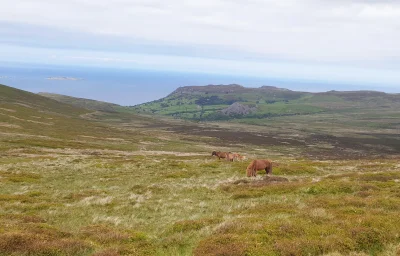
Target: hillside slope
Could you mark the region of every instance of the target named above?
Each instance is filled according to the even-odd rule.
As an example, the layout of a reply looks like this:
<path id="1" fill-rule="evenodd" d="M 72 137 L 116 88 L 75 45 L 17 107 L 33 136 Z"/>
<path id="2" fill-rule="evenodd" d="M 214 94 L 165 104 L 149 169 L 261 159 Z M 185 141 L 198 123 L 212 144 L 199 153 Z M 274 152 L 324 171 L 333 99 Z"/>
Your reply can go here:
<path id="1" fill-rule="evenodd" d="M 0 151 L 8 152 L 13 149 L 26 150 L 32 152 L 41 149 L 68 148 L 84 148 L 91 149 L 96 148 L 107 149 L 117 148 L 131 150 L 137 148 L 137 133 L 114 128 L 107 118 L 111 118 L 114 120 L 124 118 L 124 113 L 112 113 L 113 115 L 109 117 L 106 112 L 94 112 L 90 110 L 73 106 L 39 95 L 10 87 L 4 85 L 0 85 Z M 151 119 L 141 118 L 129 114 L 129 118 L 137 120 L 138 125 L 143 120 L 148 123 L 153 121 Z M 127 140 L 122 146 L 120 145 L 122 140 Z M 114 141 L 109 138 L 119 138 Z"/>
<path id="2" fill-rule="evenodd" d="M 92 110 L 108 112 L 116 112 L 118 107 L 120 107 L 119 105 L 111 103 L 94 100 L 82 98 L 78 98 L 64 95 L 49 93 L 44 92 L 40 92 L 39 95 L 42 96 L 67 104 L 80 108 L 82 108 Z"/>
<path id="3" fill-rule="evenodd" d="M 54 113 L 72 115 L 77 115 L 89 112 L 86 110 L 71 106 L 72 105 L 63 104 L 56 101 L 39 95 L 0 84 L 0 103 L 3 105 L 7 105 L 11 107 L 11 108 L 22 107 L 44 111 L 48 111 L 50 113 Z"/>

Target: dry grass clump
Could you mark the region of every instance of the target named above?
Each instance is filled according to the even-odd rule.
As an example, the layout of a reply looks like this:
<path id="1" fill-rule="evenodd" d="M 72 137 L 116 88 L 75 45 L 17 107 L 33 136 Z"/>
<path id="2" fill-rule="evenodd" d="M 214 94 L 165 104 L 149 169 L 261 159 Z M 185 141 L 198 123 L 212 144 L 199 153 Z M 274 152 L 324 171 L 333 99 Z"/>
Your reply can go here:
<path id="1" fill-rule="evenodd" d="M 323 167 L 327 165 L 325 163 L 308 161 L 300 160 L 302 161 L 290 162 L 281 163 L 277 166 L 273 168 L 273 174 L 278 175 L 313 175 L 318 174 L 318 167 Z"/>
<path id="2" fill-rule="evenodd" d="M 179 221 L 174 223 L 171 229 L 172 232 L 184 232 L 196 230 L 199 230 L 205 227 L 218 224 L 221 220 L 217 219 L 208 218 L 206 219 L 189 220 Z"/>
<path id="3" fill-rule="evenodd" d="M 2 214 L 1 216 L 0 214 L 0 218 L 4 220 L 7 220 L 8 223 L 46 223 L 46 221 L 42 218 L 38 216 L 34 215 L 15 214 Z"/>
<path id="4" fill-rule="evenodd" d="M 125 243 L 140 241 L 146 241 L 147 237 L 144 233 L 131 231 L 123 231 L 114 229 L 108 226 L 102 225 L 93 225 L 81 228 L 79 235 L 86 239 L 90 239 L 91 241 L 95 241 L 102 244 Z"/>
<path id="5" fill-rule="evenodd" d="M 362 175 L 359 176 L 359 179 L 363 181 L 382 182 L 386 182 L 398 180 L 400 179 L 400 172 L 382 172 L 380 173 L 369 173 Z"/>
<path id="6" fill-rule="evenodd" d="M 255 180 L 257 181 L 252 181 L 248 183 L 240 182 L 236 185 L 235 183 L 231 184 L 223 184 L 220 189 L 226 192 L 234 199 L 254 198 L 261 197 L 267 197 L 269 195 L 284 194 L 288 193 L 289 194 L 294 193 L 301 188 L 305 186 L 303 183 L 295 182 L 271 182 L 264 180 Z"/>
<path id="7" fill-rule="evenodd" d="M 118 251 L 117 249 L 107 249 L 102 251 L 101 251 L 94 254 L 92 255 L 95 256 L 119 256 L 121 255 Z"/>
<path id="8" fill-rule="evenodd" d="M 247 255 L 249 248 L 248 242 L 239 236 L 231 234 L 225 235 L 216 235 L 201 241 L 198 246 L 194 251 L 194 255 L 205 256 L 238 256 Z"/>
<path id="9" fill-rule="evenodd" d="M 31 183 L 38 182 L 41 177 L 41 176 L 35 173 L 24 173 L 17 171 L 0 171 L 0 180 L 4 182 L 24 183 Z"/>
<path id="10" fill-rule="evenodd" d="M 51 236 L 46 236 L 34 234 L 29 234 L 17 232 L 13 233 L 0 234 L 0 254 L 3 253 L 9 255 L 79 255 L 88 255 L 92 248 L 87 244 L 79 240 L 66 238 L 58 239 Z"/>
<path id="11" fill-rule="evenodd" d="M 190 171 L 186 170 L 181 170 L 183 171 L 179 171 L 171 172 L 165 175 L 165 178 L 179 179 L 182 178 L 189 178 L 197 175 L 197 172 Z"/>
<path id="12" fill-rule="evenodd" d="M 369 172 L 386 171 L 390 171 L 395 165 L 395 163 L 391 162 L 384 162 L 378 161 L 380 162 L 364 162 L 356 166 L 357 171 L 362 172 Z"/>
<path id="13" fill-rule="evenodd" d="M 47 224 L 45 224 L 41 218 L 34 216 L 28 216 L 14 215 L 5 222 L 3 221 L 1 225 L 4 231 L 0 234 L 0 254 L 11 255 L 88 255 L 93 250 L 92 246 L 69 233 L 61 231 Z M 9 226 L 9 220 L 14 220 L 12 226 Z"/>

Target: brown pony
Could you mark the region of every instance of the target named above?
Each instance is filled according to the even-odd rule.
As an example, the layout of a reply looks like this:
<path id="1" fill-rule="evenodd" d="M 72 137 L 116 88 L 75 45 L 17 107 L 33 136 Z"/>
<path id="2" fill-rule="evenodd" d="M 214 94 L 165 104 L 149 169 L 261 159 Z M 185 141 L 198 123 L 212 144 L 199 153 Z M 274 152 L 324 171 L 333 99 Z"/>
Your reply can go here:
<path id="1" fill-rule="evenodd" d="M 234 155 L 233 153 L 233 158 L 236 160 L 240 160 L 241 161 L 246 159 L 246 157 L 236 153 Z"/>
<path id="2" fill-rule="evenodd" d="M 235 154 L 234 154 L 230 152 L 227 154 L 227 160 L 232 162 L 236 159 Z"/>
<path id="3" fill-rule="evenodd" d="M 246 170 L 247 176 L 248 177 L 254 176 L 254 178 L 257 174 L 257 171 L 260 170 L 265 170 L 267 175 L 271 173 L 272 175 L 272 162 L 269 160 L 253 160 L 248 166 Z"/>
<path id="4" fill-rule="evenodd" d="M 220 159 L 219 160 L 222 158 L 227 160 L 228 161 L 233 161 L 233 154 L 230 153 L 232 152 L 221 152 L 213 151 L 212 154 L 212 156 L 216 156 Z"/>

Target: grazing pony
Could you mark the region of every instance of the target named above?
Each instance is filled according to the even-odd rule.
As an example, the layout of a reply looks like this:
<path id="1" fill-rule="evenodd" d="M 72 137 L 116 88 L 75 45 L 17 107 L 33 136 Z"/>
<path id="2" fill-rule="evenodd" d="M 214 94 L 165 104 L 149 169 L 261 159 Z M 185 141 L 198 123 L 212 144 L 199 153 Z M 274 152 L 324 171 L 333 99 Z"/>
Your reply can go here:
<path id="1" fill-rule="evenodd" d="M 232 162 L 236 159 L 235 154 L 234 154 L 230 152 L 227 154 L 227 160 L 231 162 Z"/>
<path id="2" fill-rule="evenodd" d="M 254 178 L 257 174 L 257 171 L 260 170 L 265 170 L 267 175 L 271 173 L 272 175 L 272 162 L 269 160 L 253 160 L 248 166 L 246 170 L 247 176 L 248 177 L 254 176 Z"/>
<path id="3" fill-rule="evenodd" d="M 230 153 L 232 152 L 227 152 L 213 151 L 212 154 L 212 156 L 217 156 L 219 160 L 222 158 L 227 160 L 228 161 L 233 161 L 233 154 Z"/>
<path id="4" fill-rule="evenodd" d="M 234 155 L 233 153 L 233 158 L 236 160 L 240 160 L 241 161 L 246 159 L 246 157 L 236 153 Z"/>

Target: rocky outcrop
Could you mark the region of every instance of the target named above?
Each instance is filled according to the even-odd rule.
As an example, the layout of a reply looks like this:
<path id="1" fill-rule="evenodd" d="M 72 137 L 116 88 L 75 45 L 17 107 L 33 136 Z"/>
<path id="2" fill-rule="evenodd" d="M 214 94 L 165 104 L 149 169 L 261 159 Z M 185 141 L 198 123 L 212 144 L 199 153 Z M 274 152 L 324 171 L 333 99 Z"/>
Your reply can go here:
<path id="1" fill-rule="evenodd" d="M 253 113 L 257 111 L 257 108 L 255 107 L 250 107 L 246 105 L 243 105 L 237 102 L 236 102 L 232 104 L 232 105 L 225 109 L 221 110 L 221 112 L 222 114 L 230 116 L 231 115 L 247 115 Z"/>

